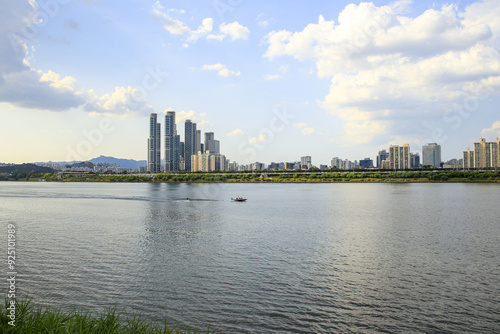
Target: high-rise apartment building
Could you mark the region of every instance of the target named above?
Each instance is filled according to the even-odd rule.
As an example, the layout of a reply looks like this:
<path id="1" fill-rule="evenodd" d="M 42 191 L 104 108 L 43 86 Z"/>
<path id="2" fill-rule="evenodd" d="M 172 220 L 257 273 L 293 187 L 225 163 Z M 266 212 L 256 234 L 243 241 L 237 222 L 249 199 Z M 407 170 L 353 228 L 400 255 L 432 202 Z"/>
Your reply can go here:
<path id="1" fill-rule="evenodd" d="M 469 147 L 468 150 L 463 152 L 463 168 L 491 168 L 500 167 L 500 139 L 497 138 L 496 142 L 486 142 L 486 138 L 481 138 L 479 142 L 474 144 L 474 151 L 471 151 Z"/>
<path id="2" fill-rule="evenodd" d="M 197 154 L 196 147 L 197 142 L 196 137 L 197 130 L 196 129 L 196 123 L 194 123 L 190 120 L 185 120 L 185 130 L 184 153 L 184 162 L 186 171 L 191 171 L 191 165 L 192 160 L 191 156 Z"/>
<path id="3" fill-rule="evenodd" d="M 403 146 L 395 145 L 390 145 L 389 151 L 390 169 L 399 170 L 405 170 L 411 168 L 411 163 L 410 144 L 403 144 Z"/>
<path id="4" fill-rule="evenodd" d="M 219 141 L 214 139 L 214 133 L 212 132 L 208 132 L 203 135 L 205 135 L 204 150 L 214 154 L 220 153 L 220 143 Z"/>
<path id="5" fill-rule="evenodd" d="M 214 154 L 207 151 L 203 153 L 200 151 L 195 155 L 191 155 L 191 171 L 195 172 L 199 171 L 204 172 L 219 171 L 226 170 L 226 164 L 227 160 L 224 155 L 219 154 L 221 153 Z"/>
<path id="6" fill-rule="evenodd" d="M 148 163 L 147 168 L 148 172 L 161 172 L 161 130 L 160 125 L 157 121 L 157 113 L 150 113 L 150 123 L 148 143 Z"/>
<path id="7" fill-rule="evenodd" d="M 203 153 L 201 142 L 201 130 L 196 130 L 196 138 L 195 149 L 194 154 L 197 154 L 200 150 Z"/>
<path id="8" fill-rule="evenodd" d="M 335 167 L 339 169 L 343 169 L 343 162 L 340 158 L 336 157 L 334 157 L 333 159 L 332 157 L 331 163 L 331 167 L 333 168 Z"/>
<path id="9" fill-rule="evenodd" d="M 302 157 L 301 158 L 301 169 L 309 169 L 312 165 L 312 160 L 311 156 L 304 156 Z"/>
<path id="10" fill-rule="evenodd" d="M 423 160 L 422 164 L 425 166 L 429 166 L 440 167 L 441 165 L 441 146 L 435 143 L 430 143 L 427 145 L 422 147 L 422 154 Z"/>
<path id="11" fill-rule="evenodd" d="M 177 132 L 175 121 L 175 112 L 169 110 L 165 117 L 165 142 L 164 146 L 165 154 L 165 158 L 164 171 L 167 172 L 178 171 L 180 164 L 180 137 Z"/>

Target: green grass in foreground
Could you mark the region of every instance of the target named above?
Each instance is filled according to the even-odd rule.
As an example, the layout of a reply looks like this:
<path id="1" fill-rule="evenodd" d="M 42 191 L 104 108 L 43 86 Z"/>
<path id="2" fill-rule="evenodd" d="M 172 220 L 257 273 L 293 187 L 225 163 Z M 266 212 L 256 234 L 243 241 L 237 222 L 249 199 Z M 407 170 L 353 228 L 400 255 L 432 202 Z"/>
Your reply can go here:
<path id="1" fill-rule="evenodd" d="M 192 332 L 178 328 L 178 326 L 168 327 L 167 324 L 163 325 L 159 325 L 147 320 L 147 318 L 140 318 L 136 316 L 124 318 L 120 313 L 116 313 L 116 308 L 111 308 L 97 318 L 88 312 L 82 311 L 61 312 L 61 310 L 50 308 L 44 308 L 40 306 L 33 306 L 31 298 L 25 298 L 16 302 L 15 327 L 8 323 L 12 321 L 8 316 L 10 311 L 6 310 L 9 306 L 7 298 L 0 311 L 0 333 L 20 333 L 24 334 L 35 333 L 103 333 L 110 334 L 121 333 L 174 334 L 197 333 L 196 331 Z M 209 329 L 205 333 L 210 333 Z"/>

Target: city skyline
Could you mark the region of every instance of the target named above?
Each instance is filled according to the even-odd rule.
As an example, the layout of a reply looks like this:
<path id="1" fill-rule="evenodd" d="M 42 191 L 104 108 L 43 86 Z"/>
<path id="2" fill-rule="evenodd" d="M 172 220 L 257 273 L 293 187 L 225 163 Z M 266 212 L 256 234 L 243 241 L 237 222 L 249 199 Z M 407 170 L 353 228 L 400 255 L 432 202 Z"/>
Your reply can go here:
<path id="1" fill-rule="evenodd" d="M 71 2 L 55 0 L 34 2 L 22 1 L 5 3 L 0 18 L 0 119 L 0 161 L 6 163 L 85 160 L 102 155 L 145 160 L 144 138 L 148 137 L 147 120 L 151 113 L 157 113 L 160 124 L 169 111 L 176 111 L 177 136 L 185 137 L 183 126 L 186 119 L 216 134 L 227 158 L 240 163 L 284 161 L 295 161 L 303 156 L 312 156 L 315 165 L 328 164 L 334 156 L 355 161 L 369 156 L 375 161 L 378 151 L 408 142 L 413 152 L 420 152 L 429 142 L 441 145 L 442 161 L 462 157 L 462 151 L 481 136 L 490 143 L 500 136 L 500 121 L 497 107 L 500 103 L 500 22 L 498 1 L 420 2 L 406 0 L 362 2 L 348 1 L 286 2 L 243 1 L 195 2 L 167 1 L 122 2 L 120 8 L 101 1 Z M 195 145 L 206 145 L 201 136 L 195 136 Z M 160 136 L 161 146 L 165 147 L 165 127 Z"/>

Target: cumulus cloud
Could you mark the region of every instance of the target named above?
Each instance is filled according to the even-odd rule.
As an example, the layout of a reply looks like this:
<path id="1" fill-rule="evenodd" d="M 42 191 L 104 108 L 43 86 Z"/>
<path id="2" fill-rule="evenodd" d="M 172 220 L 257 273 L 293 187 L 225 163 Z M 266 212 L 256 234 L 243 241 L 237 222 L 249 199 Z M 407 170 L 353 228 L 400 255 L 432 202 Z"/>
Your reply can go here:
<path id="1" fill-rule="evenodd" d="M 0 55 L 2 60 L 0 64 L 0 102 L 5 102 L 19 107 L 53 111 L 65 111 L 75 108 L 81 107 L 92 115 L 133 113 L 150 111 L 151 107 L 147 106 L 136 90 L 130 88 L 116 87 L 114 93 L 104 95 L 99 97 L 93 90 L 88 90 L 81 88 L 76 79 L 70 76 L 63 76 L 51 70 L 44 72 L 33 68 L 27 60 L 28 54 L 27 41 L 36 39 L 36 25 L 40 23 L 38 19 L 38 7 L 37 2 L 15 1 L 6 3 L 0 14 Z"/>
<path id="2" fill-rule="evenodd" d="M 265 28 L 269 25 L 269 21 L 266 19 L 263 18 L 266 16 L 264 13 L 260 13 L 257 17 L 256 19 L 257 23 L 260 27 Z"/>
<path id="3" fill-rule="evenodd" d="M 248 142 L 249 144 L 258 143 L 263 143 L 267 141 L 268 140 L 268 136 L 265 134 L 263 134 L 257 137 L 254 137 L 250 138 Z"/>
<path id="4" fill-rule="evenodd" d="M 271 80 L 275 80 L 280 78 L 280 75 L 274 75 L 268 74 L 263 76 L 264 80 L 270 81 Z"/>
<path id="5" fill-rule="evenodd" d="M 345 140 L 366 143 L 380 135 L 401 131 L 416 133 L 423 131 L 416 125 L 424 119 L 441 117 L 444 111 L 468 97 L 477 95 L 477 90 L 486 89 L 498 92 L 500 88 L 500 53 L 492 41 L 499 37 L 500 17 L 491 13 L 497 13 L 500 7 L 498 1 L 485 0 L 468 6 L 461 14 L 455 5 L 446 5 L 437 9 L 430 9 L 415 17 L 405 16 L 412 1 L 397 1 L 391 5 L 378 7 L 372 3 L 350 4 L 340 13 L 336 22 L 321 15 L 316 23 L 309 24 L 301 31 L 292 32 L 287 30 L 273 31 L 266 36 L 265 40 L 268 46 L 264 56 L 269 59 L 284 56 L 291 56 L 299 61 L 311 61 L 315 63 L 318 76 L 331 78 L 330 92 L 319 105 L 344 121 Z"/>
<path id="6" fill-rule="evenodd" d="M 307 124 L 305 123 L 296 123 L 292 124 L 293 127 L 298 128 L 302 128 L 307 127 Z"/>
<path id="7" fill-rule="evenodd" d="M 236 21 L 231 23 L 223 23 L 219 25 L 219 30 L 213 34 L 213 18 L 207 18 L 203 19 L 201 25 L 199 25 L 197 29 L 193 30 L 190 27 L 180 20 L 172 17 L 171 13 L 185 14 L 185 10 L 167 9 L 157 1 L 152 8 L 151 15 L 161 21 L 165 30 L 174 35 L 185 35 L 187 42 L 194 42 L 201 38 L 213 39 L 221 41 L 228 37 L 233 41 L 237 39 L 248 39 L 250 34 L 250 30 Z"/>
<path id="8" fill-rule="evenodd" d="M 232 22 L 234 23 L 227 23 L 229 24 L 222 23 L 219 28 L 221 32 L 222 33 L 228 36 L 233 40 L 240 39 L 244 39 L 244 40 L 248 39 L 250 34 L 250 30 L 246 27 L 243 26 L 237 22 Z"/>
<path id="9" fill-rule="evenodd" d="M 164 29 L 170 33 L 174 35 L 181 35 L 189 33 L 191 31 L 188 26 L 187 26 L 181 21 L 173 18 L 169 15 L 170 10 L 165 11 L 165 7 L 162 6 L 158 0 L 153 6 L 152 12 L 151 12 L 153 16 L 157 18 L 162 19 Z"/>
<path id="10" fill-rule="evenodd" d="M 209 64 L 203 66 L 202 69 L 207 70 L 213 71 L 217 71 L 218 75 L 224 77 L 236 76 L 240 76 L 241 72 L 239 71 L 235 72 L 230 70 L 224 65 L 220 63 L 216 63 L 218 64 L 207 65 Z"/>
<path id="11" fill-rule="evenodd" d="M 106 94 L 99 97 L 96 96 L 85 105 L 85 110 L 94 113 L 93 115 L 102 114 L 108 116 L 112 114 L 116 115 L 135 114 L 146 115 L 154 111 L 153 108 L 144 101 L 143 97 L 138 89 L 128 86 L 127 88 L 123 87 L 115 87 L 115 91 L 110 94 Z"/>
<path id="12" fill-rule="evenodd" d="M 82 105 L 86 102 L 86 93 L 78 87 L 75 79 L 69 76 L 61 78 L 58 74 L 51 71 L 44 73 L 33 68 L 28 61 L 28 49 L 26 41 L 36 36 L 36 25 L 40 23 L 38 17 L 38 6 L 36 2 L 15 1 L 5 3 L 0 14 L 0 56 L 1 60 L 0 65 L 0 102 L 5 102 L 19 107 L 59 111 L 67 110 Z"/>
<path id="13" fill-rule="evenodd" d="M 250 34 L 250 30 L 246 27 L 242 26 L 242 25 L 235 21 L 236 22 L 225 24 L 227 23 L 222 23 L 219 27 L 219 33 L 210 35 L 206 38 L 211 39 L 222 40 L 226 37 L 229 37 L 233 41 L 237 39 L 242 39 L 247 40 Z"/>
<path id="14" fill-rule="evenodd" d="M 308 127 L 303 129 L 302 129 L 301 133 L 304 135 L 310 135 L 315 134 L 317 133 L 314 128 L 310 127 Z"/>
<path id="15" fill-rule="evenodd" d="M 181 111 L 176 113 L 176 123 L 179 124 L 184 122 L 189 119 L 195 123 L 199 126 L 204 125 L 211 125 L 213 124 L 205 119 L 206 115 L 206 113 L 196 113 L 195 111 L 191 110 L 189 111 Z M 169 109 L 167 110 L 171 111 L 173 110 Z"/>
<path id="16" fill-rule="evenodd" d="M 243 130 L 239 129 L 235 129 L 235 130 L 227 134 L 227 136 L 237 136 L 245 134 L 245 132 Z"/>
<path id="17" fill-rule="evenodd" d="M 481 133 L 481 135 L 485 138 L 500 137 L 500 121 L 497 121 L 493 123 L 493 125 L 489 128 L 483 129 Z"/>

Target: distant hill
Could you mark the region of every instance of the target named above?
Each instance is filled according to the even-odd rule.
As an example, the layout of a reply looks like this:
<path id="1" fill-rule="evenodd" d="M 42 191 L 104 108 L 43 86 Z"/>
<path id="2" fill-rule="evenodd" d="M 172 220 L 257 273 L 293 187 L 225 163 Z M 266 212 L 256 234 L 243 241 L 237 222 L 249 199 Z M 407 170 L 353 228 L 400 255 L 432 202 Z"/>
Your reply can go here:
<path id="1" fill-rule="evenodd" d="M 25 163 L 27 164 L 21 164 L 6 166 L 0 166 L 0 173 L 11 174 L 9 173 L 24 172 L 41 172 L 46 173 L 53 172 L 53 169 L 46 167 L 37 166 L 37 165 L 29 163 Z"/>
<path id="2" fill-rule="evenodd" d="M 92 159 L 88 161 L 91 162 L 95 165 L 100 164 L 114 164 L 119 167 L 126 168 L 135 169 L 139 169 L 139 167 L 143 167 L 147 165 L 147 161 L 145 160 L 122 159 L 111 157 L 104 156 L 100 155 L 102 156 Z"/>
<path id="3" fill-rule="evenodd" d="M 66 167 L 71 168 L 88 168 L 92 169 L 94 166 L 94 164 L 90 162 L 86 161 L 88 162 L 81 162 L 77 163 L 67 164 Z"/>

